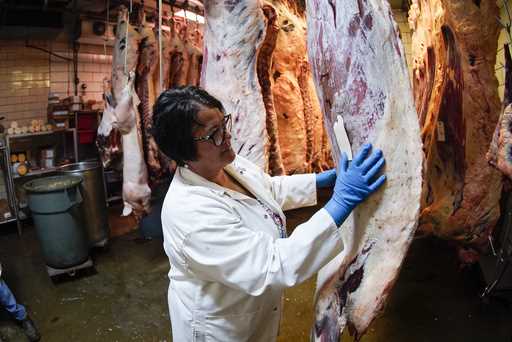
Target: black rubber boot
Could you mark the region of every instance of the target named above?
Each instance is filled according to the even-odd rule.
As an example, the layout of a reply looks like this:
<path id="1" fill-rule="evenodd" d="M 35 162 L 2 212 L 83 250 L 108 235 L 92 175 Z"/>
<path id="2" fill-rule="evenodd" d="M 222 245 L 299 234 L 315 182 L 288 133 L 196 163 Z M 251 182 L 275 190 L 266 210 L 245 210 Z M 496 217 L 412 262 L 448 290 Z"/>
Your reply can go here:
<path id="1" fill-rule="evenodd" d="M 31 342 L 35 342 L 39 341 L 41 337 L 39 332 L 37 328 L 34 323 L 28 315 L 24 320 L 20 321 L 20 324 L 23 331 L 27 337 Z"/>

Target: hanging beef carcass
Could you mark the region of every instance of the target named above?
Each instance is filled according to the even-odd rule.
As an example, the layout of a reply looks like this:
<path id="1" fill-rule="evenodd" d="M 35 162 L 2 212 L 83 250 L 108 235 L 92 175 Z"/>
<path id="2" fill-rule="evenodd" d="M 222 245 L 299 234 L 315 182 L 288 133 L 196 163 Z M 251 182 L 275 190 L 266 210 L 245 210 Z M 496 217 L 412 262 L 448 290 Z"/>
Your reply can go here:
<path id="1" fill-rule="evenodd" d="M 174 87 L 180 85 L 180 76 L 182 73 L 184 68 L 185 58 L 188 58 L 185 53 L 185 45 L 182 39 L 179 34 L 179 30 L 178 26 L 181 27 L 181 25 L 178 25 L 172 16 L 171 17 L 169 23 L 171 30 L 170 34 L 171 40 L 170 46 L 171 46 L 170 54 L 171 52 L 170 65 L 169 87 Z"/>
<path id="2" fill-rule="evenodd" d="M 178 31 L 178 35 L 183 44 L 184 49 L 183 50 L 183 59 L 180 70 L 177 76 L 176 86 L 183 86 L 188 85 L 188 75 L 190 70 L 191 62 L 191 49 L 190 42 L 188 39 L 188 31 L 189 25 L 187 20 L 185 19 L 184 23 L 181 26 L 180 30 Z"/>
<path id="3" fill-rule="evenodd" d="M 187 28 L 187 36 L 188 36 L 186 45 L 190 60 L 189 69 L 187 73 L 187 85 L 191 85 L 198 86 L 200 81 L 201 66 L 203 57 L 202 47 L 203 45 L 201 33 L 197 23 L 192 27 Z"/>
<path id="4" fill-rule="evenodd" d="M 338 163 L 340 151 L 332 128 L 339 116 L 343 117 L 353 152 L 357 151 L 366 141 L 383 150 L 386 161 L 385 173 L 388 179 L 384 187 L 356 209 L 340 228 L 345 248 L 343 253 L 321 270 L 317 280 L 316 321 L 312 332 L 313 340 L 338 342 L 345 325 L 358 340 L 381 309 L 398 275 L 399 270 L 416 229 L 420 206 L 423 155 L 421 146 L 420 133 L 403 47 L 388 2 L 384 0 L 308 0 L 307 5 L 308 29 L 308 48 L 317 90 L 335 157 Z"/>
<path id="5" fill-rule="evenodd" d="M 152 76 L 159 71 L 158 56 L 158 45 L 154 30 L 147 25 L 144 11 L 141 11 L 140 25 L 139 30 L 141 37 L 139 60 L 137 65 L 136 82 L 136 89 L 140 102 L 138 109 L 141 119 L 142 126 L 141 128 L 145 159 L 148 167 L 149 181 L 152 186 L 158 183 L 166 171 L 161 165 L 159 155 L 159 149 L 152 135 L 152 126 L 153 122 L 152 115 L 153 104 L 155 103 L 157 94 L 156 95 L 155 83 Z"/>
<path id="6" fill-rule="evenodd" d="M 316 94 L 307 55 L 305 10 L 297 1 L 283 0 L 271 0 L 267 2 L 275 9 L 278 19 L 278 29 L 275 47 L 273 51 L 271 68 L 270 72 L 272 84 L 272 95 L 278 119 L 279 142 L 284 166 L 288 174 L 309 172 L 313 170 L 321 171 L 326 164 L 323 159 L 324 154 L 322 150 L 328 146 L 322 144 L 322 139 L 325 132 L 319 103 Z"/>
<path id="7" fill-rule="evenodd" d="M 171 56 L 172 51 L 171 44 L 171 33 L 163 29 L 159 30 L 158 24 L 154 28 L 154 32 L 157 42 L 161 41 L 162 44 L 161 51 L 162 55 L 161 57 L 159 51 L 161 50 L 157 49 L 157 66 L 153 70 L 152 78 L 156 96 L 157 97 L 165 90 L 169 88 L 170 84 L 170 78 Z M 159 36 L 161 32 L 162 36 L 160 41 Z M 160 80 L 160 71 L 163 77 Z M 160 63 L 162 66 L 161 71 L 160 69 Z"/>
<path id="8" fill-rule="evenodd" d="M 495 1 L 414 0 L 410 12 L 410 24 L 413 31 L 413 78 L 414 92 L 426 157 L 424 192 L 420 222 L 420 229 L 444 238 L 459 241 L 462 245 L 479 247 L 487 244 L 488 237 L 500 215 L 499 201 L 501 194 L 502 182 L 500 174 L 487 164 L 485 156 L 498 120 L 500 105 L 498 94 L 498 85 L 494 70 L 499 29 L 496 18 L 499 12 Z M 461 253 L 462 261 L 472 261 L 474 253 Z"/>
<path id="9" fill-rule="evenodd" d="M 512 96 L 512 57 L 510 51 L 509 44 L 504 44 L 505 68 L 505 81 L 504 98 L 502 106 L 502 112 L 494 133 L 490 148 L 487 154 L 487 158 L 490 164 L 495 167 L 508 177 L 512 179 Z"/>
<path id="10" fill-rule="evenodd" d="M 329 147 L 326 140 L 321 113 L 306 55 L 306 27 L 304 14 L 293 1 L 283 0 L 275 0 L 265 2 L 257 1 L 248 6 L 243 2 L 222 6 L 222 2 L 207 3 L 216 17 L 209 18 L 207 10 L 206 55 L 203 71 L 203 79 L 211 82 L 202 83 L 214 94 L 221 94 L 221 100 L 228 99 L 228 111 L 233 110 L 236 114 L 233 135 L 233 142 L 239 153 L 244 154 L 261 165 L 268 165 L 269 172 L 274 175 L 305 172 L 312 170 L 320 171 L 329 166 Z M 241 17 L 234 21 L 229 18 L 224 20 L 220 17 L 221 9 L 232 16 L 241 13 Z M 257 77 L 253 73 L 256 65 Z M 252 18 L 245 20 L 252 12 Z M 251 152 L 255 147 L 257 153 Z"/>
<path id="11" fill-rule="evenodd" d="M 266 31 L 265 38 L 258 53 L 257 62 L 257 68 L 258 80 L 261 88 L 263 101 L 266 112 L 266 128 L 269 141 L 268 154 L 269 168 L 269 173 L 274 176 L 285 175 L 285 170 L 280 147 L 279 136 L 278 121 L 272 92 L 271 69 L 273 54 L 276 45 L 277 37 L 279 30 L 278 20 L 276 11 L 274 7 L 268 4 L 263 6 L 263 12 L 266 18 Z"/>
<path id="12" fill-rule="evenodd" d="M 233 116 L 232 144 L 235 152 L 247 158 L 265 170 L 268 170 L 268 140 L 266 128 L 266 114 L 260 85 L 258 81 L 256 66 L 257 55 L 265 36 L 265 19 L 262 9 L 262 4 L 260 0 L 225 1 L 221 0 L 213 0 L 205 2 L 205 11 L 206 21 L 204 37 L 205 44 L 201 83 L 204 88 L 222 102 L 227 112 Z"/>
<path id="13" fill-rule="evenodd" d="M 272 95 L 277 115 L 280 150 L 285 170 L 287 174 L 305 173 L 310 170 L 310 160 L 309 156 L 311 149 L 308 133 L 313 128 L 306 125 L 307 120 L 298 77 L 301 70 L 301 65 L 306 58 L 305 20 L 300 21 L 288 6 L 287 0 L 283 1 L 273 1 L 272 5 L 275 9 L 278 20 L 277 24 L 279 28 L 276 38 L 276 46 L 273 52 L 270 74 L 272 78 Z"/>
<path id="14" fill-rule="evenodd" d="M 149 143 L 153 151 L 157 151 L 160 168 L 158 171 L 160 178 L 156 183 L 162 181 L 166 181 L 165 176 L 173 170 L 175 169 L 175 163 L 173 162 L 159 150 L 152 135 L 152 112 L 154 103 L 158 97 L 162 92 L 170 87 L 170 76 L 172 52 L 173 52 L 172 48 L 171 33 L 163 29 L 161 31 L 162 37 L 161 41 L 162 45 L 161 50 L 162 58 L 160 55 L 160 49 L 157 49 L 157 56 L 156 67 L 152 67 L 152 80 L 155 92 L 155 97 L 150 104 L 149 110 L 151 114 L 151 125 L 145 128 L 147 133 L 146 137 L 150 137 Z M 157 24 L 154 28 L 154 34 L 158 42 L 160 31 Z M 160 62 L 162 66 L 160 71 Z M 148 122 L 144 122 L 145 126 Z"/>

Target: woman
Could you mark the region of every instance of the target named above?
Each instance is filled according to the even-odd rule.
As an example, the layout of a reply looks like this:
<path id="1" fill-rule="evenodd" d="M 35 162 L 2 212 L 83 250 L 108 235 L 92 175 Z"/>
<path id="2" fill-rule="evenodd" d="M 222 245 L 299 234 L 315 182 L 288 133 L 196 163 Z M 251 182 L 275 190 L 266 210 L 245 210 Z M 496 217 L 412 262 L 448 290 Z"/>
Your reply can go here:
<path id="1" fill-rule="evenodd" d="M 376 177 L 385 161 L 380 150 L 370 155 L 371 146 L 366 144 L 350 165 L 343 154 L 339 175 L 333 170 L 318 174 L 271 177 L 247 160 L 235 154 L 230 144 L 231 115 L 225 113 L 221 103 L 202 89 L 195 87 L 182 87 L 168 90 L 161 94 L 154 108 L 154 137 L 161 151 L 177 162 L 178 166 L 163 205 L 162 216 L 164 247 L 171 264 L 168 298 L 172 328 L 173 340 L 181 342 L 192 341 L 276 341 L 281 313 L 281 297 L 284 289 L 305 281 L 343 250 L 342 239 L 338 228 L 356 205 L 362 201 L 384 183 L 385 176 Z M 308 221 L 300 225 L 287 237 L 284 210 L 316 205 L 316 187 L 334 186 L 334 193 L 329 202 Z"/>

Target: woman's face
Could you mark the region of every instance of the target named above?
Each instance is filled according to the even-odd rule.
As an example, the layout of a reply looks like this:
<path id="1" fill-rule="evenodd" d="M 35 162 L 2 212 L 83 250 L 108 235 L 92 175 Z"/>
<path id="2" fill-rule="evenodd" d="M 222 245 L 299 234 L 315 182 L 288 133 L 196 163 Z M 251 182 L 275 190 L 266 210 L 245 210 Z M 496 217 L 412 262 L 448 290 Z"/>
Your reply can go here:
<path id="1" fill-rule="evenodd" d="M 235 158 L 235 154 L 231 146 L 231 134 L 224 125 L 224 114 L 216 108 L 211 108 L 203 107 L 198 113 L 196 121 L 202 125 L 197 125 L 192 134 L 195 139 L 199 138 L 212 135 L 212 134 L 222 132 L 223 128 L 225 131 L 224 141 L 218 146 L 215 145 L 213 137 L 210 139 L 202 141 L 196 141 L 197 153 L 197 158 L 196 163 L 200 163 L 204 165 L 209 169 L 216 168 L 221 169 L 232 162 Z"/>

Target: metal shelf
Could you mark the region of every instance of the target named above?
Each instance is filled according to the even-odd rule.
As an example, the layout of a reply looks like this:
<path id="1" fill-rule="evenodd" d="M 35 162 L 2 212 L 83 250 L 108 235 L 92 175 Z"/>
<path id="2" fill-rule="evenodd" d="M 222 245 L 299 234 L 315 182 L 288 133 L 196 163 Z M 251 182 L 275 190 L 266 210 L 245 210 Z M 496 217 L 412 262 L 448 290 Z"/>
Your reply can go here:
<path id="1" fill-rule="evenodd" d="M 14 217 L 4 220 L 0 220 L 0 225 L 3 224 L 11 223 L 16 221 L 17 220 L 16 217 Z"/>
<path id="2" fill-rule="evenodd" d="M 5 184 L 7 193 L 7 198 L 11 212 L 12 217 L 8 219 L 0 220 L 0 225 L 9 223 L 16 222 L 18 233 L 21 237 L 22 230 L 19 218 L 19 213 L 17 201 L 14 188 L 14 184 L 12 176 L 12 169 L 10 161 L 10 151 L 7 137 L 5 137 L 5 140 L 1 139 L 0 156 L 3 159 L 4 169 L 3 171 Z"/>
<path id="3" fill-rule="evenodd" d="M 41 169 L 37 170 L 33 170 L 22 176 L 17 174 L 14 174 L 13 177 L 15 179 L 28 177 L 33 176 L 40 175 L 57 171 L 58 169 L 58 167 L 54 167 L 54 168 Z"/>
<path id="4" fill-rule="evenodd" d="M 15 179 L 46 174 L 57 170 L 57 167 L 44 169 L 40 169 L 28 172 L 25 176 L 19 176 L 13 172 L 10 161 L 10 157 L 11 141 L 23 138 L 32 138 L 40 136 L 57 135 L 60 133 L 72 133 L 73 139 L 73 157 L 76 163 L 78 160 L 78 155 L 77 132 L 75 128 L 68 128 L 66 129 L 56 130 L 23 134 L 5 135 L 5 141 L 0 148 L 0 154 L 5 160 L 5 168 L 4 172 L 6 177 L 6 184 L 9 203 L 14 217 L 8 220 L 0 221 L 0 224 L 10 222 L 16 221 L 19 236 L 21 236 L 22 232 L 22 228 L 21 221 L 27 217 L 22 209 L 26 208 L 26 203 L 21 203 L 17 197 L 15 185 Z M 62 134 L 62 143 L 66 150 L 66 136 Z"/>
<path id="5" fill-rule="evenodd" d="M 115 201 L 122 200 L 122 196 L 112 196 L 106 199 L 106 201 L 110 203 L 111 202 Z"/>
<path id="6" fill-rule="evenodd" d="M 69 129 L 56 130 L 37 132 L 28 133 L 20 134 L 9 134 L 6 136 L 10 139 L 17 138 L 31 137 L 36 136 L 47 135 L 56 133 L 69 132 L 73 132 L 76 130 L 73 128 L 67 128 Z"/>

